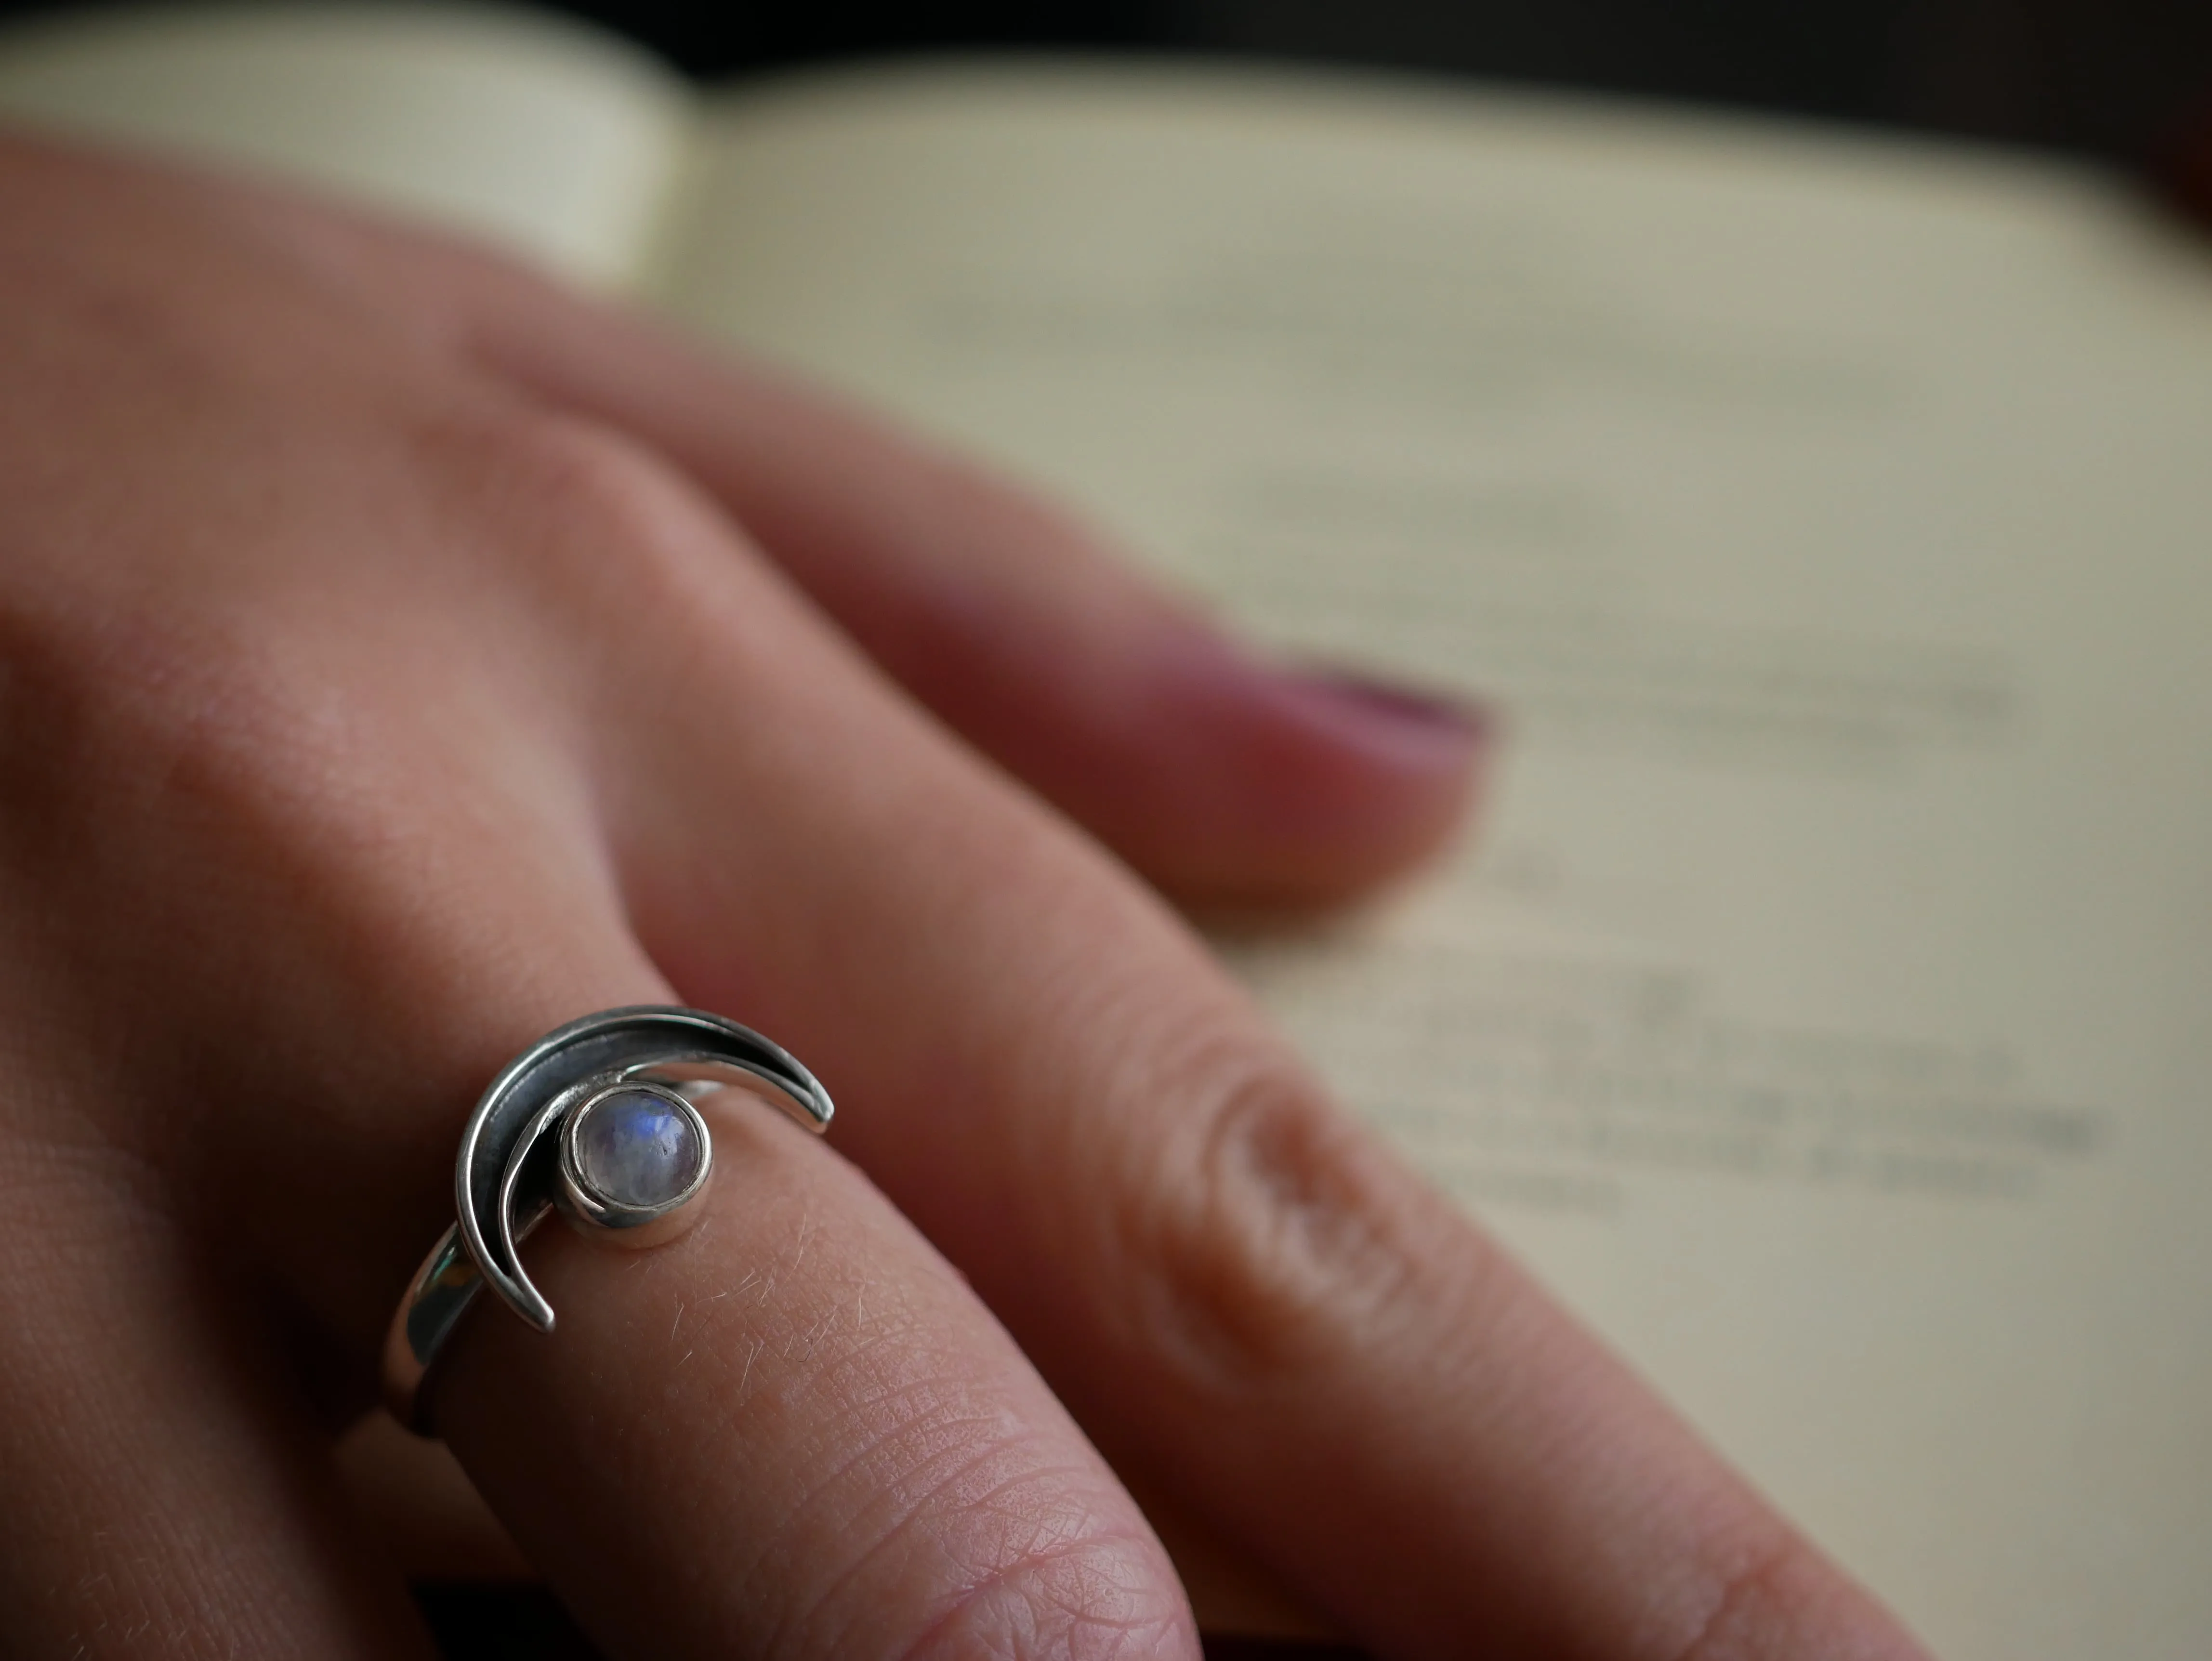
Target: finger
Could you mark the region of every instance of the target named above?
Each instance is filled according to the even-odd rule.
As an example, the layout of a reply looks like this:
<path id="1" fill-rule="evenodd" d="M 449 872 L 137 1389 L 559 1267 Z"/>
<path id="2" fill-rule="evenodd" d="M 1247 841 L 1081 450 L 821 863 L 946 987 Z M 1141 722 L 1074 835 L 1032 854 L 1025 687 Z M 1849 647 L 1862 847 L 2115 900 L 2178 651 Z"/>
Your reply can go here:
<path id="1" fill-rule="evenodd" d="M 605 1249 L 568 1237 L 547 1241 L 532 1263 L 561 1317 L 550 1342 L 499 1315 L 471 1330 L 437 1397 L 441 1425 L 478 1485 L 581 1620 L 621 1652 L 660 1656 L 1197 1657 L 1197 1645 L 1179 1589 L 1151 1531 L 1004 1334 L 921 1240 L 835 1153 L 754 1106 L 714 1114 L 718 1171 L 708 1219 L 678 1245 L 612 1263 Z"/>
<path id="2" fill-rule="evenodd" d="M 1462 817 L 1486 745 L 1482 719 L 1469 707 L 1348 676 L 1266 665 L 1132 569 L 1078 523 L 987 474 L 816 393 L 624 319 L 544 293 L 507 293 L 477 325 L 481 352 L 538 394 L 629 429 L 688 470 L 872 656 L 932 710 L 1162 885 L 1188 899 L 1234 902 L 1332 899 L 1366 888 L 1431 853 Z"/>
<path id="3" fill-rule="evenodd" d="M 623 427 L 690 472 L 873 657 L 934 712 L 1171 892 L 1200 902 L 1327 901 L 1366 889 L 1431 854 L 1462 818 L 1489 744 L 1484 718 L 1470 706 L 1340 673 L 1266 665 L 1129 567 L 1080 526 L 1007 485 L 830 400 L 564 292 L 465 245 L 265 184 L 212 179 L 178 168 L 118 163 L 69 149 L 43 160 L 107 186 L 150 184 L 246 228 L 289 255 L 304 254 L 441 358 L 457 345 L 532 396 Z"/>
<path id="4" fill-rule="evenodd" d="M 624 792 L 619 844 L 634 916 L 647 946 L 687 997 L 753 1012 L 835 1068 L 849 1118 L 842 1145 L 973 1281 L 1108 1454 L 1142 1469 L 1376 1646 L 1395 1655 L 1555 1654 L 1661 1660 L 1912 1655 L 1899 1630 L 1788 1529 L 1449 1206 L 1328 1104 L 1183 928 L 1089 850 L 890 700 L 810 664 L 804 618 L 750 590 L 690 607 L 684 662 L 711 666 L 673 720 L 675 768 Z M 740 715 L 776 700 L 775 739 L 746 741 Z"/>
<path id="5" fill-rule="evenodd" d="M 414 1584 L 526 1582 L 538 1577 L 444 1444 L 406 1431 L 380 1407 L 363 1415 L 346 1430 L 336 1450 L 340 1482 L 385 1552 Z"/>
<path id="6" fill-rule="evenodd" d="M 754 573 L 739 601 L 759 626 L 713 641 L 712 654 L 758 654 L 761 684 L 772 689 L 838 649 L 777 577 L 725 542 L 718 518 L 629 447 L 558 423 L 522 423 L 477 450 L 445 429 L 437 467 L 493 518 L 535 579 L 520 605 L 450 596 L 465 652 L 415 649 L 396 683 L 389 648 L 351 655 L 343 642 L 283 671 L 307 683 L 224 703 L 259 707 L 255 766 L 301 742 L 315 747 L 305 789 L 210 784 L 206 763 L 165 770 L 199 799 L 167 818 L 172 870 L 229 873 L 220 891 L 103 896 L 100 904 L 145 910 L 137 960 L 157 964 L 193 943 L 200 973 L 191 995 L 219 1010 L 226 1042 L 200 1059 L 236 1126 L 222 1148 L 247 1235 L 356 1353 L 373 1353 L 397 1291 L 434 1235 L 466 1104 L 506 1058 L 540 1032 L 592 1008 L 671 999 L 631 933 L 593 830 L 709 671 L 685 622 Z M 1150 1528 L 1040 1378 L 958 1275 L 835 1150 L 743 1101 L 715 1109 L 716 1178 L 687 1238 L 650 1253 L 611 1251 L 549 1227 L 526 1250 L 560 1322 L 540 1336 L 488 1299 L 459 1331 L 435 1399 L 439 1427 L 518 1542 L 611 1652 L 668 1657 L 1137 1654 L 1196 1661 L 1188 1607 Z M 786 722 L 776 691 L 728 735 L 775 748 L 823 736 Z M 561 644 L 557 677 L 517 674 L 537 626 Z M 329 711 L 374 709 L 374 734 Z M 260 920 L 248 940 L 222 926 L 239 915 Z"/>
<path id="7" fill-rule="evenodd" d="M 434 1400 L 439 1429 L 526 1555 L 610 1652 L 672 1658 L 758 1654 L 863 1661 L 867 1656 L 1133 1654 L 1196 1661 L 1188 1606 L 1152 1530 L 1033 1369 L 954 1271 L 835 1150 L 741 1098 L 702 1104 L 714 1123 L 717 1171 L 697 1226 L 679 1242 L 647 1253 L 621 1253 L 549 1228 L 530 1244 L 532 1272 L 560 1316 L 545 1337 L 488 1303 L 458 1336 Z M 477 1014 L 507 1028 L 507 1049 L 584 1009 L 672 998 L 602 908 L 564 907 L 582 929 L 543 919 L 547 885 L 504 863 L 487 863 L 471 883 L 474 924 L 497 939 L 537 935 L 536 958 L 568 964 L 574 991 L 521 1019 L 506 1001 Z M 416 983 L 412 996 L 450 1007 L 460 989 Z M 666 695 L 642 677 L 624 677 L 647 703 Z M 682 662 L 684 642 L 656 642 Z"/>
<path id="8" fill-rule="evenodd" d="M 0 1294 L 0 1621 L 8 1654 L 123 1658 L 156 1656 L 427 1658 L 430 1649 L 395 1574 L 378 1567 L 342 1505 L 325 1447 L 271 1356 L 195 1249 L 118 1177 L 88 1175 L 87 1155 L 33 1153 L 16 1141 L 3 1189 L 10 1221 Z"/>

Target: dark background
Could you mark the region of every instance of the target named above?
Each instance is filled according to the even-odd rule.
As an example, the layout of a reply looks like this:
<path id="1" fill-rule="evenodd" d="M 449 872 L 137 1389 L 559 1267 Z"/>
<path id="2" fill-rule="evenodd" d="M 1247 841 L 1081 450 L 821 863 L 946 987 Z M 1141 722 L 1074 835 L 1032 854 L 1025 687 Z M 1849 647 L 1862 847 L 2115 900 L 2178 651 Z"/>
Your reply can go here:
<path id="1" fill-rule="evenodd" d="M 719 78 L 854 56 L 982 46 L 1089 48 L 1357 63 L 1698 100 L 2086 151 L 2140 165 L 2212 135 L 2212 0 L 942 0 L 889 11 L 860 0 L 540 0 L 633 37 L 699 76 Z M 55 0 L 0 0 L 0 16 L 70 9 Z"/>
<path id="2" fill-rule="evenodd" d="M 692 72 L 714 76 L 862 53 L 983 45 L 1085 46 L 1356 62 L 1673 96 L 1961 133 L 2146 161 L 2212 115 L 2212 3 L 2203 0 L 966 0 L 910 7 L 893 19 L 856 0 L 814 0 L 805 5 L 664 0 L 564 0 L 561 6 L 642 39 Z"/>

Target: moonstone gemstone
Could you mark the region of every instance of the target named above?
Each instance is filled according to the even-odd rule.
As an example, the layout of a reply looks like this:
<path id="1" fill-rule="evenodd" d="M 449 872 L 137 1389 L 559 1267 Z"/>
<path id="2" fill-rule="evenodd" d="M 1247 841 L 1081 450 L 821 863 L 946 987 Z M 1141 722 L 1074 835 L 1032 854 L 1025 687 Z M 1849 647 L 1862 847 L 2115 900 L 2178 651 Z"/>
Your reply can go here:
<path id="1" fill-rule="evenodd" d="M 648 1092 L 624 1089 L 591 1104 L 577 1129 L 574 1146 L 577 1171 L 587 1188 L 605 1201 L 626 1207 L 651 1208 L 666 1204 L 684 1194 L 697 1178 L 705 1153 L 692 1121 L 670 1103 Z"/>

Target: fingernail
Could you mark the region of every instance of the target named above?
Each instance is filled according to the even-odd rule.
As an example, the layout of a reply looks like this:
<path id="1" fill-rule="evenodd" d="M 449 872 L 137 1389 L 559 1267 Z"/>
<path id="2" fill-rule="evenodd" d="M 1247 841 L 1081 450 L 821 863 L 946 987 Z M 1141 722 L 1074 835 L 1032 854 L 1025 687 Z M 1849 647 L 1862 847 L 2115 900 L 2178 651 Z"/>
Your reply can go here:
<path id="1" fill-rule="evenodd" d="M 1332 667 L 1305 667 L 1285 672 L 1281 678 L 1308 710 L 1360 741 L 1385 743 L 1396 749 L 1413 748 L 1430 754 L 1446 751 L 1455 760 L 1485 745 L 1495 730 L 1495 721 L 1489 710 L 1470 700 L 1375 678 L 1363 673 Z"/>
<path id="2" fill-rule="evenodd" d="M 1363 718 L 1376 718 L 1427 729 L 1446 729 L 1474 739 L 1482 736 L 1490 724 L 1487 712 L 1472 702 L 1371 678 L 1358 672 L 1333 668 L 1292 670 L 1290 678 L 1325 697 L 1335 700 Z"/>

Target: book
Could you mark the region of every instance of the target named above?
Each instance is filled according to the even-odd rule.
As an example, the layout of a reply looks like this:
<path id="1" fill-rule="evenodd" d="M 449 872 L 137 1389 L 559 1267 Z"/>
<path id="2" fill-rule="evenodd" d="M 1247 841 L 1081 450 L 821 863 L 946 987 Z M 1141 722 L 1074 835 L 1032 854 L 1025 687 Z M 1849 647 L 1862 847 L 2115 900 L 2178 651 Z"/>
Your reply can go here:
<path id="1" fill-rule="evenodd" d="M 1072 502 L 1265 641 L 1488 697 L 1510 723 L 1480 833 L 1446 865 L 1356 916 L 1220 937 L 1226 958 L 1349 1102 L 1466 1203 L 1784 1509 L 1953 1661 L 2203 1661 L 2212 1640 L 2212 256 L 2110 179 L 2075 164 L 1760 119 L 1378 78 L 1060 60 L 878 65 L 702 94 L 618 45 L 554 23 L 481 11 L 179 9 L 19 29 L 0 48 L 0 111 L 50 125 L 282 173 L 459 227 L 903 415 Z"/>

